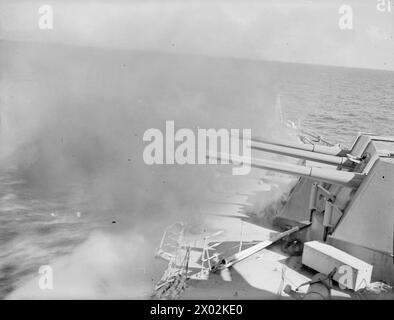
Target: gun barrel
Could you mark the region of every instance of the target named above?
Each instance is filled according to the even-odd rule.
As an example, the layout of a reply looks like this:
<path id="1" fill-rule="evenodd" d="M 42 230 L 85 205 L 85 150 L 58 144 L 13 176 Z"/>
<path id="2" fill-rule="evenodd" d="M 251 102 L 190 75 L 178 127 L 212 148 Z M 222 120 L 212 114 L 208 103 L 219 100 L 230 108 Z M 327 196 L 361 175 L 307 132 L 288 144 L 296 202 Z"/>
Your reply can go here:
<path id="1" fill-rule="evenodd" d="M 316 153 L 320 153 L 329 155 L 340 156 L 344 156 L 350 152 L 349 150 L 343 149 L 336 146 L 331 147 L 327 146 L 312 144 L 295 143 L 291 143 L 279 140 L 272 139 L 254 136 L 252 136 L 251 141 L 253 142 L 262 143 L 279 146 L 295 149 L 308 151 Z"/>
<path id="2" fill-rule="evenodd" d="M 339 165 L 345 165 L 349 164 L 348 158 L 334 155 L 321 153 L 310 151 L 294 148 L 269 144 L 261 142 L 255 143 L 257 142 L 252 141 L 251 148 L 256 150 L 274 153 L 298 158 L 308 160 L 315 161 L 328 164 Z"/>
<path id="3" fill-rule="evenodd" d="M 210 153 L 208 157 L 227 161 L 234 164 L 243 164 L 248 163 L 252 167 L 260 169 L 271 170 L 279 172 L 301 176 L 306 178 L 343 186 L 355 188 L 359 186 L 365 177 L 363 174 L 337 170 L 306 166 L 284 163 L 280 163 L 268 160 L 255 158 L 246 158 L 238 155 L 221 153 L 215 153 L 217 154 Z"/>

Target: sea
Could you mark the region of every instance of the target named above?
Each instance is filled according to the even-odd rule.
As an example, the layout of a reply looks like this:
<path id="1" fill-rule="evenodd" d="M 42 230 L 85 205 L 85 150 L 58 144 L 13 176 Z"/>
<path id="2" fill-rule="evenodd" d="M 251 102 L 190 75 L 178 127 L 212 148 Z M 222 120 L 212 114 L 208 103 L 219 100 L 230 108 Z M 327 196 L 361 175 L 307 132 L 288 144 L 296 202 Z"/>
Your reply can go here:
<path id="1" fill-rule="evenodd" d="M 144 132 L 151 127 L 164 130 L 165 120 L 173 120 L 177 128 L 251 128 L 253 134 L 270 137 L 283 137 L 275 106 L 279 96 L 283 116 L 301 128 L 321 136 L 333 143 L 349 147 L 360 132 L 394 136 L 394 72 L 388 71 L 189 55 L 111 49 L 54 44 L 0 41 L 0 106 L 1 110 L 0 163 L 0 299 L 19 297 L 36 297 L 30 286 L 44 265 L 58 266 L 53 275 L 65 288 L 66 297 L 99 298 L 142 297 L 160 276 L 160 272 L 149 267 L 165 226 L 180 219 L 198 227 L 204 216 L 204 204 L 215 182 L 211 169 L 203 166 L 148 166 L 143 163 Z"/>

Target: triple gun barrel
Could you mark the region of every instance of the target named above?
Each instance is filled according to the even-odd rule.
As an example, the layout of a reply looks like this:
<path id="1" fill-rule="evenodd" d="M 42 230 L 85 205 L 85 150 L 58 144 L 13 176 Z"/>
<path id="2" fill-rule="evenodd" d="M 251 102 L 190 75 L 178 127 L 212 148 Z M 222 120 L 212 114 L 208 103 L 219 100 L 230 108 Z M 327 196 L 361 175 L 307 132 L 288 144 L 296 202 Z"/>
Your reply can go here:
<path id="1" fill-rule="evenodd" d="M 269 170 L 305 177 L 311 179 L 353 188 L 357 188 L 362 182 L 365 175 L 360 173 L 350 172 L 352 171 L 335 170 L 341 167 L 347 167 L 351 162 L 348 158 L 343 156 L 350 151 L 336 147 L 331 147 L 315 145 L 292 144 L 280 141 L 270 140 L 263 138 L 251 137 L 251 148 L 256 150 L 274 153 L 311 161 L 328 164 L 337 166 L 324 168 L 316 166 L 306 166 L 256 158 L 247 158 L 233 154 L 219 153 L 210 153 L 209 157 L 227 161 L 235 164 L 248 163 L 251 167 Z"/>

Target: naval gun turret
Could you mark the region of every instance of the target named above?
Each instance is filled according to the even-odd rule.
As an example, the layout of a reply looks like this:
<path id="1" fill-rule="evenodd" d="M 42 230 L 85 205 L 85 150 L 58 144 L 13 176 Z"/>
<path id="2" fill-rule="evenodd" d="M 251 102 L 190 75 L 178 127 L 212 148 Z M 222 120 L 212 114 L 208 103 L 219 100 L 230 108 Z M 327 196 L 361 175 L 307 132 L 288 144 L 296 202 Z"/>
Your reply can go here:
<path id="1" fill-rule="evenodd" d="M 336 146 L 311 145 L 299 143 L 293 144 L 256 137 L 252 137 L 250 142 L 252 149 L 258 152 L 269 152 L 300 159 L 301 164 L 296 164 L 267 160 L 261 157 L 248 159 L 252 167 L 260 169 L 271 170 L 293 175 L 300 176 L 299 180 L 292 189 L 285 204 L 279 209 L 273 221 L 274 223 L 299 223 L 303 221 L 309 221 L 311 226 L 305 234 L 303 241 L 319 240 L 346 252 L 372 265 L 373 269 L 372 279 L 394 285 L 394 137 L 361 134 L 357 138 L 350 149 L 344 149 Z M 222 154 L 217 158 L 226 159 L 235 163 L 242 162 L 246 160 Z"/>

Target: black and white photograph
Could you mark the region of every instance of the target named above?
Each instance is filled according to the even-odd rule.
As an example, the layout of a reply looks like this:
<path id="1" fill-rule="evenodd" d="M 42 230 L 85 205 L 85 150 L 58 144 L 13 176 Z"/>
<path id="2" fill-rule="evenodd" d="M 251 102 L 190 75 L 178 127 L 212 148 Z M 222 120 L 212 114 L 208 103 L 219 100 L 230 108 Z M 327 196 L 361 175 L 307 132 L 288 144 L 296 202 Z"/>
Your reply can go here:
<path id="1" fill-rule="evenodd" d="M 246 300 L 394 300 L 394 0 L 0 0 L 0 300 L 148 300 L 151 304 L 144 318 L 165 316 L 186 317 L 189 312 L 198 315 L 243 315 Z M 186 300 L 213 302 L 195 305 L 193 310 L 179 306 Z"/>

